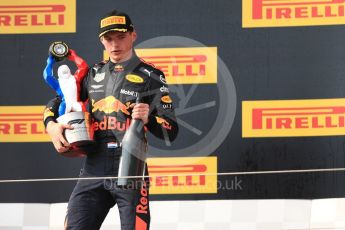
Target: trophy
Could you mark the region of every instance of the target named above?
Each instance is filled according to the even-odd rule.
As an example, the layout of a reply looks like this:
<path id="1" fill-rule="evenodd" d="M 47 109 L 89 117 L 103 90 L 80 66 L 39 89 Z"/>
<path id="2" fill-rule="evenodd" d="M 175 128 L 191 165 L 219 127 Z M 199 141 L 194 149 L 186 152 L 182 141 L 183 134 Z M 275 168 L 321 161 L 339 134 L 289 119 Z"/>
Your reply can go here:
<path id="1" fill-rule="evenodd" d="M 57 119 L 58 123 L 71 125 L 74 129 L 64 129 L 64 136 L 71 146 L 70 150 L 62 154 L 63 156 L 72 157 L 84 156 L 92 146 L 93 142 L 93 131 L 90 119 L 90 113 L 86 112 L 85 105 L 80 100 L 78 89 L 80 84 L 87 73 L 88 69 L 88 65 L 82 58 L 78 56 L 74 50 L 70 49 L 66 43 L 62 41 L 52 42 L 49 48 L 49 56 L 47 61 L 47 65 L 44 71 L 44 78 L 48 85 L 53 88 L 61 99 L 61 102 L 59 106 L 59 116 Z M 53 76 L 53 66 L 55 62 L 59 62 L 67 58 L 74 62 L 77 66 L 78 69 L 73 76 L 68 66 L 64 65 L 59 66 L 58 71 L 58 78 Z"/>

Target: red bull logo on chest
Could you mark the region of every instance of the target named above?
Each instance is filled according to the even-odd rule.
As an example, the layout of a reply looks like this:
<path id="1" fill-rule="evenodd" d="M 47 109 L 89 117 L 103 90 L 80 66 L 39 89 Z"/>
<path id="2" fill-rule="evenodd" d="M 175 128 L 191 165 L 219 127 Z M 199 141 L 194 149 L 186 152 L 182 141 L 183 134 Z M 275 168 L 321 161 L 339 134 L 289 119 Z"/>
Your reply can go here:
<path id="1" fill-rule="evenodd" d="M 130 115 L 129 109 L 130 103 L 127 103 L 127 105 L 124 104 L 119 100 L 113 96 L 109 96 L 96 102 L 92 101 L 92 112 L 97 112 L 95 111 L 103 112 L 106 114 L 110 114 L 115 112 L 117 113 L 121 111 L 123 113 L 127 115 Z"/>

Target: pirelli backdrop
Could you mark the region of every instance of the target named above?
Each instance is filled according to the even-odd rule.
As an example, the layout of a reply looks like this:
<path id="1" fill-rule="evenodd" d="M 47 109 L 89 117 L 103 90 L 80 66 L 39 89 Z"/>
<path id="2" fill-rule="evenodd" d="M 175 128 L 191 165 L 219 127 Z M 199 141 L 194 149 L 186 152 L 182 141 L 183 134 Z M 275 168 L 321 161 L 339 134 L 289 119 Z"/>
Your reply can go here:
<path id="1" fill-rule="evenodd" d="M 69 0 L 0 0 L 0 180 L 14 180 L 14 182 L 0 183 L 0 202 L 66 202 L 76 181 L 63 179 L 78 177 L 83 158 L 69 158 L 58 155 L 51 144 L 42 124 L 43 107 L 55 93 L 43 80 L 43 70 L 46 64 L 49 45 L 54 41 L 63 40 L 91 65 L 107 58 L 98 39 L 98 21 L 103 14 L 114 8 L 127 12 L 131 17 L 138 34 L 135 51 L 142 59 L 153 64 L 164 72 L 169 86 L 171 98 L 163 98 L 168 105 L 172 101 L 181 131 L 175 142 L 170 145 L 150 135 L 148 165 L 151 178 L 151 192 L 153 200 L 220 199 L 257 199 L 296 198 L 305 199 L 339 197 L 345 196 L 345 120 L 345 0 L 249 0 L 227 1 L 192 0 L 183 2 L 174 0 L 159 1 Z M 25 182 L 25 179 L 56 179 L 52 181 Z M 59 64 L 72 64 L 66 61 L 55 64 L 55 71 Z M 168 127 L 164 120 L 157 120 Z"/>

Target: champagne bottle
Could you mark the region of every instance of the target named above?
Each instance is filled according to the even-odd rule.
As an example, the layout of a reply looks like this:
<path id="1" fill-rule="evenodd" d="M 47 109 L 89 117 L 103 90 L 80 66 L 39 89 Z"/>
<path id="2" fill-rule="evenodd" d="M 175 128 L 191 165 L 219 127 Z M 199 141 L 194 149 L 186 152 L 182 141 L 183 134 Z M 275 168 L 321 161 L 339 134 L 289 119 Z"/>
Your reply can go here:
<path id="1" fill-rule="evenodd" d="M 145 175 L 145 169 L 147 153 L 147 143 L 146 136 L 144 128 L 144 122 L 140 119 L 132 119 L 131 123 L 122 140 L 122 154 L 120 158 L 120 162 L 119 166 L 118 175 L 117 185 L 127 187 L 133 186 L 137 186 L 137 183 L 144 179 L 140 177 Z M 136 103 L 141 103 L 140 93 L 136 99 Z M 125 177 L 135 176 L 138 178 L 127 178 Z"/>

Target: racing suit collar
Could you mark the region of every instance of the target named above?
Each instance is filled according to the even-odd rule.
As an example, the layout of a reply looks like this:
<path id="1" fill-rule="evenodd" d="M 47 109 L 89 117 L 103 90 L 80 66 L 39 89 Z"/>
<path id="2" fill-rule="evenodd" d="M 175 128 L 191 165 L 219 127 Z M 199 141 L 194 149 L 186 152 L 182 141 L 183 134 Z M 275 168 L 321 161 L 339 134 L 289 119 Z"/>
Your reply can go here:
<path id="1" fill-rule="evenodd" d="M 127 71 L 131 72 L 133 70 L 140 64 L 140 60 L 138 56 L 136 54 L 134 50 L 133 49 L 133 53 L 131 57 L 131 58 L 123 62 L 117 63 L 113 63 L 109 58 L 109 68 L 110 72 L 114 71 L 116 72 Z"/>

